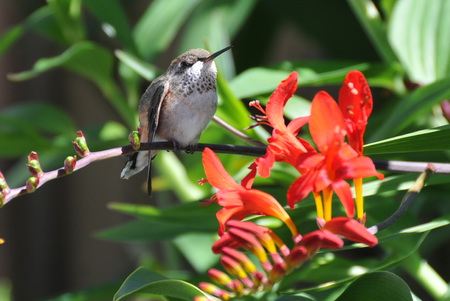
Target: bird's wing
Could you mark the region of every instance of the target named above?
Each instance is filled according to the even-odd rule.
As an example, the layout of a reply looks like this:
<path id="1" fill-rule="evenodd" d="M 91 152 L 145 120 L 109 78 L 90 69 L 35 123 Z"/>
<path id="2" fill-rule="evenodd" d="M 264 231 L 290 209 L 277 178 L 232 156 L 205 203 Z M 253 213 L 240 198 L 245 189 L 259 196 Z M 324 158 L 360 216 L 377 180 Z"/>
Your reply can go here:
<path id="1" fill-rule="evenodd" d="M 143 142 L 153 142 L 159 122 L 160 111 L 169 87 L 168 82 L 164 77 L 160 77 L 155 79 L 142 96 L 141 98 L 139 111 L 140 113 L 140 124 L 142 131 L 142 136 Z"/>
<path id="2" fill-rule="evenodd" d="M 165 77 L 156 78 L 147 89 L 141 98 L 139 108 L 140 116 L 141 138 L 141 142 L 153 142 L 158 127 L 161 108 L 168 91 L 169 84 Z M 148 193 L 150 197 L 152 192 L 151 175 L 151 162 L 156 153 L 149 152 L 148 165 Z"/>

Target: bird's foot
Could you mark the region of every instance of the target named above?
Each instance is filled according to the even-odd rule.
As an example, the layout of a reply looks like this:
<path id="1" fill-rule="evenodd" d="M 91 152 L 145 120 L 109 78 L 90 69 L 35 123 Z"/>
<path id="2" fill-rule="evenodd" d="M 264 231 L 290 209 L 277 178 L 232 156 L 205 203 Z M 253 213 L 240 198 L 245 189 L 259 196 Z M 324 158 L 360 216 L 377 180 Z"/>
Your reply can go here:
<path id="1" fill-rule="evenodd" d="M 188 154 L 193 154 L 195 153 L 197 149 L 197 145 L 190 145 L 186 148 L 185 152 Z"/>
<path id="2" fill-rule="evenodd" d="M 173 147 L 173 151 L 176 152 L 181 148 L 182 148 L 180 144 L 177 142 L 172 140 L 171 142 L 172 142 Z"/>

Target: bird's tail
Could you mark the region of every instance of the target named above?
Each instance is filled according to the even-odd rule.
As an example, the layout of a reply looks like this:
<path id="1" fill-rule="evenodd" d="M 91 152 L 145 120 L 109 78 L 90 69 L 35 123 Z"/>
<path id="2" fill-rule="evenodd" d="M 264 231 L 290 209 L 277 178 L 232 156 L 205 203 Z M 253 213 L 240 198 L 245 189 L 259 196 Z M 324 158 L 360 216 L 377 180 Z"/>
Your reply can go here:
<path id="1" fill-rule="evenodd" d="M 157 152 L 152 152 L 150 160 L 149 157 L 149 152 L 135 152 L 129 156 L 128 160 L 125 165 L 121 173 L 121 179 L 127 179 L 143 170 L 148 165 L 148 194 L 151 198 L 152 193 L 151 172 L 151 162 L 155 157 Z"/>
<path id="2" fill-rule="evenodd" d="M 145 152 L 136 152 L 131 154 L 128 159 L 120 175 L 122 179 L 127 179 L 143 170 L 149 163 L 149 157 L 148 152 L 143 151 Z"/>

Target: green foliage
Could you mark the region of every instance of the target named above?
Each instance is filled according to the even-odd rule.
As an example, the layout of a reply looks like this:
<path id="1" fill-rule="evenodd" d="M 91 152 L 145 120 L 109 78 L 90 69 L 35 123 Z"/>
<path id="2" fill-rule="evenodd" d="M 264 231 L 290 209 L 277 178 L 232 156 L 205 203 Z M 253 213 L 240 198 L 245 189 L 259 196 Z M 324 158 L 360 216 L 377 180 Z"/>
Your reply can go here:
<path id="1" fill-rule="evenodd" d="M 363 30 L 378 54 L 379 59 L 351 60 L 333 55 L 333 50 L 329 48 L 329 60 L 287 60 L 268 65 L 240 66 L 230 51 L 217 59 L 219 107 L 216 115 L 238 129 L 250 126 L 248 99 L 259 99 L 264 104 L 277 85 L 293 71 L 299 72 L 298 92 L 286 106 L 286 118 L 291 119 L 309 114 L 311 91 L 331 88 L 336 92 L 347 72 L 357 69 L 365 74 L 374 92 L 375 110 L 367 128 L 365 153 L 400 160 L 448 161 L 450 132 L 438 107 L 443 100 L 450 99 L 450 14 L 450 2 L 445 0 L 426 1 L 418 0 L 379 1 L 380 14 L 372 1 L 347 0 L 348 4 L 361 25 L 351 24 Z M 47 4 L 33 12 L 21 23 L 5 31 L 0 38 L 0 55 L 4 55 L 18 41 L 30 32 L 40 35 L 49 43 L 58 44 L 59 53 L 38 60 L 26 71 L 9 74 L 8 79 L 15 81 L 32 80 L 53 69 L 60 68 L 70 71 L 95 86 L 120 119 L 83 128 L 92 151 L 127 144 L 127 134 L 137 126 L 137 107 L 144 81 L 151 81 L 163 72 L 155 64 L 159 55 L 170 50 L 177 54 L 188 49 L 202 47 L 214 51 L 234 43 L 236 53 L 245 53 L 240 45 L 250 48 L 244 39 L 259 35 L 249 23 L 267 10 L 273 10 L 270 20 L 258 20 L 257 25 L 265 28 L 269 22 L 274 32 L 284 20 L 290 20 L 293 27 L 301 24 L 296 15 L 290 19 L 289 5 L 275 7 L 284 14 L 281 22 L 273 6 L 263 1 L 165 0 L 152 0 L 137 20 L 130 20 L 126 9 L 127 1 L 111 0 L 48 0 Z M 119 290 L 116 284 L 63 295 L 52 300 L 98 300 L 111 298 L 111 292 L 117 292 L 113 300 L 124 300 L 130 296 L 164 296 L 178 300 L 191 300 L 194 296 L 203 294 L 194 284 L 199 283 L 196 273 L 203 273 L 217 264 L 218 258 L 209 250 L 216 237 L 218 224 L 215 215 L 220 206 L 200 207 L 196 201 L 209 198 L 213 193 L 208 183 L 200 188 L 195 181 L 204 177 L 200 154 L 189 157 L 160 152 L 155 163 L 159 175 L 154 179 L 154 190 L 161 193 L 161 198 L 180 200 L 162 209 L 155 206 L 115 202 L 110 204 L 110 209 L 133 216 L 132 220 L 99 232 L 96 238 L 130 244 L 169 241 L 176 247 L 179 256 L 194 269 L 182 279 L 193 283 L 170 279 L 146 268 L 139 268 L 126 278 Z M 432 176 L 428 185 L 435 195 L 424 199 L 394 226 L 378 234 L 380 241 L 378 257 L 348 259 L 339 252 L 324 252 L 289 276 L 263 300 L 412 300 L 412 288 L 393 272 L 407 271 L 437 300 L 444 295 L 431 289 L 407 259 L 421 254 L 421 245 L 430 239 L 428 233 L 436 228 L 448 226 L 450 217 L 432 200 L 448 201 L 448 175 Z M 14 105 L 0 112 L 0 158 L 23 158 L 32 150 L 37 151 L 44 169 L 57 168 L 65 157 L 74 153 L 70 143 L 78 129 L 71 114 L 54 105 L 32 102 L 21 105 Z M 383 220 L 398 208 L 396 200 L 411 185 L 417 175 L 387 175 L 385 181 L 371 180 L 364 183 L 364 193 L 367 198 L 368 226 Z M 295 173 L 281 164 L 275 166 L 269 179 L 256 178 L 255 186 L 274 195 L 285 206 L 285 192 L 294 179 Z M 316 228 L 312 197 L 300 202 L 298 209 L 289 212 L 302 232 Z M 239 181 L 245 176 L 252 158 L 227 155 L 220 157 L 227 170 Z M 201 142 L 244 144 L 238 139 L 212 123 L 203 134 Z M 22 185 L 28 175 L 22 160 L 5 173 L 10 187 Z M 264 56 L 275 48 L 269 41 L 276 39 L 273 32 L 268 31 L 251 50 L 254 57 Z M 310 27 L 302 26 L 320 44 L 326 40 L 349 50 L 355 45 L 342 45 L 340 36 L 318 37 Z M 255 139 L 265 141 L 269 134 L 261 128 L 244 132 Z M 291 238 L 285 228 L 273 226 L 281 237 Z M 448 237 L 440 236 L 431 241 L 431 245 L 440 246 Z M 342 251 L 363 251 L 359 245 L 349 245 Z M 311 15 L 305 22 L 316 24 L 320 16 Z M 1 296 L 9 296 L 9 285 L 2 285 Z M 107 35 L 99 38 L 93 33 L 101 30 Z M 255 222 L 264 223 L 268 220 L 254 218 Z M 241 59 L 251 61 L 253 57 L 248 56 Z M 424 218 L 421 214 L 422 210 L 429 214 Z M 302 283 L 302 290 L 294 287 Z M 410 83 L 418 85 L 413 90 Z"/>
<path id="2" fill-rule="evenodd" d="M 133 294 L 150 294 L 178 298 L 178 300 L 193 300 L 194 296 L 204 295 L 203 292 L 193 285 L 183 281 L 169 279 L 155 272 L 141 267 L 132 273 L 125 281 L 114 297 L 114 301 L 118 301 Z"/>
<path id="3" fill-rule="evenodd" d="M 384 271 L 380 272 L 376 272 L 363 275 L 352 282 L 342 295 L 340 295 L 337 301 L 355 300 L 364 300 L 373 301 L 383 299 L 404 301 L 413 300 L 411 294 L 410 290 L 406 283 L 398 276 L 389 272 Z M 377 282 L 376 286 L 372 285 Z"/>
<path id="4" fill-rule="evenodd" d="M 449 76 L 450 74 L 450 42 L 448 38 L 450 34 L 450 16 L 446 13 L 450 8 L 450 2 L 443 0 L 433 1 L 430 3 L 418 0 L 401 0 L 396 4 L 394 8 L 388 24 L 388 39 L 411 80 L 421 84 L 429 84 Z"/>

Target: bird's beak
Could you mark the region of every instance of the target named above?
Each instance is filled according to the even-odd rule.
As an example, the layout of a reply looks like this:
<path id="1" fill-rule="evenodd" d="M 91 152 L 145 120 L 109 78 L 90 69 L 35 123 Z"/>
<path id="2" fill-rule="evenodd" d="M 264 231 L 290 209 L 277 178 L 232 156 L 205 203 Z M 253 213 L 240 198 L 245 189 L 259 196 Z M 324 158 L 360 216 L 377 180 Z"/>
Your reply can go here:
<path id="1" fill-rule="evenodd" d="M 232 46 L 229 46 L 221 50 L 216 52 L 209 56 L 208 57 L 199 59 L 201 61 L 205 63 L 209 61 L 211 61 L 215 59 L 216 57 L 232 48 Z"/>

